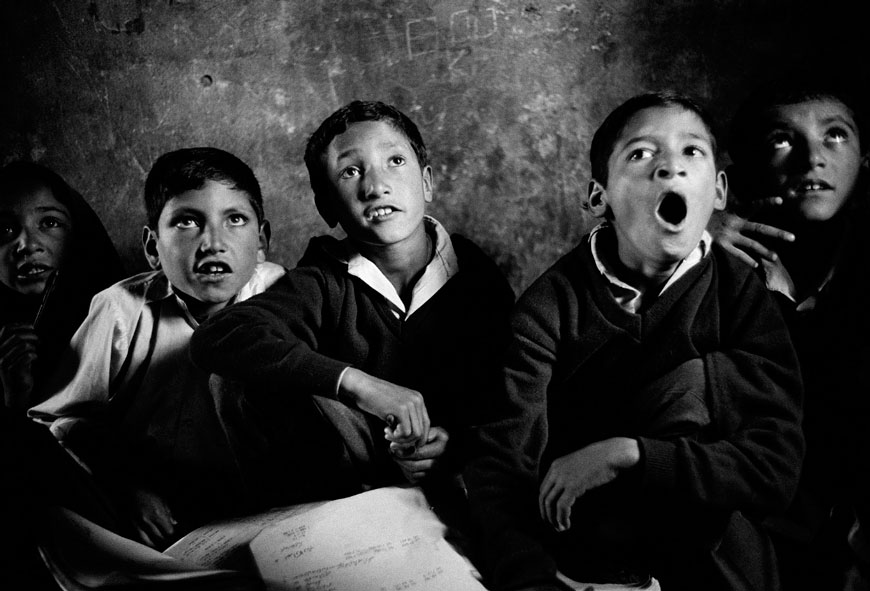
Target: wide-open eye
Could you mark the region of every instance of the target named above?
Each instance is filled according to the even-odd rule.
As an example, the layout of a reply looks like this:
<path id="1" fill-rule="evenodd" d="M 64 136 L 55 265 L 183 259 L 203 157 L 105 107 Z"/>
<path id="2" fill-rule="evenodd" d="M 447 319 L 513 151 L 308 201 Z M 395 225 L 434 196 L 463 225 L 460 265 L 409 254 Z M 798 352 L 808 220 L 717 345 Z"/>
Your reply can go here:
<path id="1" fill-rule="evenodd" d="M 173 224 L 174 226 L 181 229 L 188 229 L 192 228 L 199 227 L 200 224 L 198 219 L 194 216 L 190 215 L 182 215 L 174 219 Z"/>
<path id="2" fill-rule="evenodd" d="M 689 145 L 684 148 L 683 152 L 686 156 L 703 158 L 707 155 L 707 151 L 704 147 L 697 145 Z"/>
<path id="3" fill-rule="evenodd" d="M 248 223 L 249 219 L 246 215 L 239 213 L 235 213 L 228 216 L 228 220 L 231 226 L 243 226 Z"/>
<path id="4" fill-rule="evenodd" d="M 389 160 L 390 164 L 397 166 L 401 166 L 405 164 L 407 160 L 404 156 L 400 155 L 393 155 Z"/>
<path id="5" fill-rule="evenodd" d="M 653 157 L 653 154 L 652 150 L 645 148 L 639 148 L 632 150 L 628 153 L 627 158 L 630 161 L 637 161 Z"/>
<path id="6" fill-rule="evenodd" d="M 361 171 L 357 166 L 350 166 L 341 170 L 340 175 L 339 173 L 340 178 L 345 179 L 349 179 L 360 175 Z"/>
<path id="7" fill-rule="evenodd" d="M 845 143 L 849 141 L 851 136 L 849 132 L 846 128 L 838 126 L 834 126 L 825 131 L 825 141 L 829 143 Z"/>
<path id="8" fill-rule="evenodd" d="M 790 135 L 780 131 L 769 134 L 767 142 L 770 147 L 775 150 L 785 149 L 791 147 L 792 143 L 792 139 Z"/>

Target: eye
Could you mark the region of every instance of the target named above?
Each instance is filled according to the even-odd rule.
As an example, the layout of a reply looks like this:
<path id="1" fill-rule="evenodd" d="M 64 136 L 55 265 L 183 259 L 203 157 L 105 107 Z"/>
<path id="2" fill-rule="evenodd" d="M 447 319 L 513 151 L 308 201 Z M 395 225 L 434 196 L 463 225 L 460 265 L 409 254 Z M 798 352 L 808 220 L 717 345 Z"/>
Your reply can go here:
<path id="1" fill-rule="evenodd" d="M 771 148 L 775 150 L 785 149 L 786 148 L 791 147 L 792 143 L 791 137 L 787 134 L 783 132 L 779 132 L 769 135 L 768 142 Z"/>
<path id="2" fill-rule="evenodd" d="M 400 155 L 395 155 L 390 158 L 390 164 L 392 164 L 396 166 L 400 166 L 404 165 L 407 161 L 407 160 L 404 156 Z"/>
<path id="3" fill-rule="evenodd" d="M 187 215 L 178 217 L 175 221 L 173 225 L 178 228 L 183 229 L 188 229 L 200 226 L 199 225 L 199 221 L 194 216 Z"/>
<path id="4" fill-rule="evenodd" d="M 11 223 L 5 222 L 0 222 L 0 242 L 4 243 L 14 238 L 17 233 L 17 229 L 16 225 Z"/>
<path id="5" fill-rule="evenodd" d="M 355 166 L 349 166 L 341 171 L 339 176 L 343 179 L 349 179 L 360 175 L 361 172 L 359 168 Z"/>
<path id="6" fill-rule="evenodd" d="M 245 214 L 235 213 L 237 214 L 232 214 L 228 216 L 228 220 L 231 226 L 241 226 L 246 225 L 249 219 Z"/>
<path id="7" fill-rule="evenodd" d="M 844 143 L 850 140 L 850 134 L 846 129 L 839 127 L 833 127 L 826 131 L 825 138 L 827 142 L 836 143 Z"/>
<path id="8" fill-rule="evenodd" d="M 643 159 L 652 158 L 653 154 L 652 150 L 645 148 L 640 148 L 632 150 L 628 154 L 627 159 L 630 161 L 638 161 Z"/>
<path id="9" fill-rule="evenodd" d="M 699 146 L 695 145 L 691 145 L 684 148 L 684 155 L 692 157 L 704 157 L 707 153 L 705 149 Z"/>
<path id="10" fill-rule="evenodd" d="M 66 221 L 54 216 L 48 216 L 40 219 L 40 227 L 46 229 L 62 228 L 66 228 L 68 225 Z"/>

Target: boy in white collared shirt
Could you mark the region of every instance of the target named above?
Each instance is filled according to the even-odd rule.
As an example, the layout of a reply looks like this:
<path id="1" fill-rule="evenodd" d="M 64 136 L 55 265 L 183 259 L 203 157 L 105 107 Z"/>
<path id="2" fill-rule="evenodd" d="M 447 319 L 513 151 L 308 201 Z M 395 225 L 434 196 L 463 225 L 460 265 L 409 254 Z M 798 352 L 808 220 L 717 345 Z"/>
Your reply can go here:
<path id="1" fill-rule="evenodd" d="M 223 419 L 230 441 L 234 442 L 240 464 L 249 468 L 252 495 L 260 505 L 355 493 L 367 487 L 404 481 L 427 483 L 447 481 L 436 474 L 455 476 L 465 461 L 467 436 L 486 410 L 491 378 L 497 370 L 513 293 L 497 266 L 469 240 L 449 233 L 424 211 L 433 194 L 432 171 L 423 141 L 414 123 L 394 107 L 377 102 L 354 101 L 330 115 L 308 141 L 305 158 L 319 213 L 332 228 L 339 223 L 347 235 L 342 241 L 329 236 L 314 237 L 298 266 L 274 286 L 275 290 L 216 315 L 197 330 L 191 344 L 195 363 L 243 388 L 224 397 Z"/>
<path id="2" fill-rule="evenodd" d="M 250 168 L 236 156 L 219 149 L 206 147 L 176 150 L 158 157 L 146 180 L 145 195 L 148 223 L 143 232 L 144 251 L 153 271 L 130 277 L 95 295 L 88 315 L 77 331 L 50 384 L 49 397 L 28 412 L 32 418 L 50 426 L 52 433 L 93 475 L 132 523 L 120 531 L 159 548 L 193 527 L 235 511 L 239 480 L 217 419 L 209 386 L 209 376 L 191 364 L 187 347 L 198 322 L 231 303 L 265 290 L 286 270 L 265 260 L 269 238 L 259 183 Z"/>

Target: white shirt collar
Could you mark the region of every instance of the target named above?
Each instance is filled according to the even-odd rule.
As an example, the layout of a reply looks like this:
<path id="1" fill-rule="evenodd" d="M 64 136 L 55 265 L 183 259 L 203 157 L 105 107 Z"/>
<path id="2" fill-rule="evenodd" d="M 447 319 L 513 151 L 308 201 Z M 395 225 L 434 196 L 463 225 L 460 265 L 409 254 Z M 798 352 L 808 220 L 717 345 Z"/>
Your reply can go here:
<path id="1" fill-rule="evenodd" d="M 448 233 L 438 221 L 429 216 L 424 216 L 424 223 L 428 234 L 435 238 L 435 254 L 426 267 L 423 274 L 413 287 L 410 305 L 406 308 L 395 288 L 375 263 L 365 257 L 356 250 L 350 241 L 346 241 L 348 252 L 348 273 L 360 279 L 384 297 L 390 304 L 394 314 L 399 318 L 407 318 L 421 307 L 443 287 L 451 277 L 459 271 L 458 260 Z"/>
<path id="2" fill-rule="evenodd" d="M 595 264 L 602 276 L 607 280 L 611 293 L 617 302 L 622 308 L 631 313 L 636 313 L 642 302 L 642 292 L 618 278 L 598 242 L 598 235 L 600 231 L 612 227 L 608 222 L 602 222 L 590 232 L 590 247 Z M 712 237 L 707 230 L 704 230 L 697 247 L 679 263 L 673 273 L 656 296 L 661 295 L 682 276 L 709 254 Z"/>

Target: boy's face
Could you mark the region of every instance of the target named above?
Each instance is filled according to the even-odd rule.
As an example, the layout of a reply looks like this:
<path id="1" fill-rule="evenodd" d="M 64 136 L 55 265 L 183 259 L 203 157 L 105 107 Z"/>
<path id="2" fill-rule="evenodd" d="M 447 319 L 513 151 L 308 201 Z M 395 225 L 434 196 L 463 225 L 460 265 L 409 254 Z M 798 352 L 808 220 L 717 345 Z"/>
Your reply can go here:
<path id="1" fill-rule="evenodd" d="M 346 131 L 333 139 L 323 157 L 326 173 L 334 192 L 328 206 L 350 238 L 366 244 L 380 246 L 400 244 L 416 233 L 424 231 L 422 223 L 426 203 L 432 202 L 432 176 L 430 167 L 421 168 L 412 147 L 406 137 L 386 121 L 365 121 L 350 125 Z"/>
<path id="2" fill-rule="evenodd" d="M 41 187 L 34 190 L 4 196 L 0 205 L 0 271 L 0 282 L 21 294 L 42 294 L 49 276 L 61 266 L 71 243 L 73 227 L 71 215 L 67 207 L 60 203 L 48 188 Z"/>
<path id="3" fill-rule="evenodd" d="M 629 269 L 648 275 L 666 270 L 686 257 L 697 245 L 714 209 L 724 209 L 726 190 L 725 174 L 717 171 L 711 137 L 701 118 L 693 112 L 678 106 L 646 108 L 630 118 L 615 144 L 608 162 L 608 175 L 606 187 L 594 179 L 590 186 L 590 210 L 599 217 L 609 217 L 616 231 L 620 260 Z"/>
<path id="4" fill-rule="evenodd" d="M 258 225 L 256 213 L 246 192 L 235 190 L 222 183 L 208 180 L 201 189 L 187 191 L 169 199 L 163 207 L 156 228 L 145 227 L 143 237 L 146 255 L 152 268 L 162 268 L 173 287 L 186 302 L 195 316 L 205 316 L 224 307 L 251 278 L 258 262 L 264 261 L 268 245 L 268 232 L 266 223 Z"/>
<path id="5" fill-rule="evenodd" d="M 790 105 L 780 105 L 770 110 L 762 138 L 764 143 L 759 162 L 763 189 L 783 198 L 783 204 L 800 218 L 809 221 L 826 221 L 839 212 L 854 190 L 864 161 L 859 139 L 858 129 L 850 109 L 835 99 L 818 99 Z"/>

